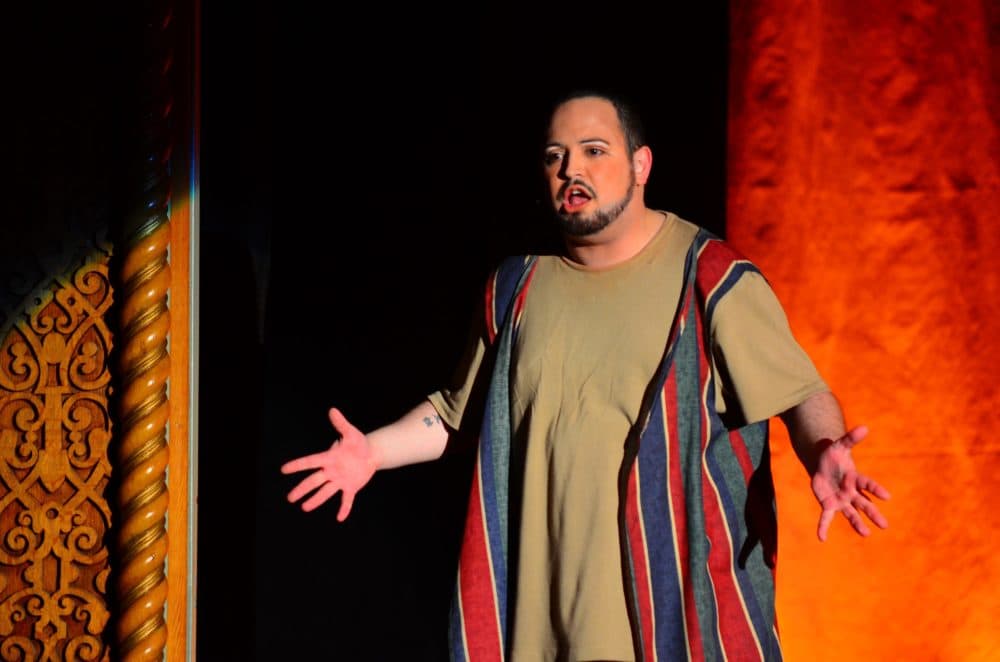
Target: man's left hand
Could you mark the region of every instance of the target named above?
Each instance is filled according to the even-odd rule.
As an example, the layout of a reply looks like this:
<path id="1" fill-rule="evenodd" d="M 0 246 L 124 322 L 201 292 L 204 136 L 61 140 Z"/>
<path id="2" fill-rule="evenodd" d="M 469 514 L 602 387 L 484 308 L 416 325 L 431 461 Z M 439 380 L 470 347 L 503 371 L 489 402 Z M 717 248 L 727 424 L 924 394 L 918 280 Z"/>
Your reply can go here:
<path id="1" fill-rule="evenodd" d="M 889 492 L 875 481 L 857 471 L 851 453 L 851 448 L 864 439 L 868 432 L 867 426 L 858 426 L 836 440 L 825 439 L 819 442 L 817 468 L 811 479 L 811 485 L 815 496 L 822 507 L 817 533 L 821 542 L 826 540 L 829 527 L 837 512 L 841 512 L 860 536 L 868 536 L 871 532 L 864 519 L 862 513 L 878 527 L 885 530 L 889 524 L 870 498 L 871 494 L 883 500 L 891 498 Z"/>

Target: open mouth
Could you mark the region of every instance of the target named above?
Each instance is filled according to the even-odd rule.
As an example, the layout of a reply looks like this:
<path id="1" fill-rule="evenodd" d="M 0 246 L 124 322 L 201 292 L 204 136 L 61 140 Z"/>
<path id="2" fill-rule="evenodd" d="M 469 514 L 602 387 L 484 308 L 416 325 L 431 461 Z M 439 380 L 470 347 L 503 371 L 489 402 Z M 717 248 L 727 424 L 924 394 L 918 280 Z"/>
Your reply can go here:
<path id="1" fill-rule="evenodd" d="M 582 186 L 578 185 L 572 185 L 566 191 L 563 200 L 563 209 L 567 212 L 574 212 L 579 210 L 585 206 L 593 197 L 590 191 Z"/>

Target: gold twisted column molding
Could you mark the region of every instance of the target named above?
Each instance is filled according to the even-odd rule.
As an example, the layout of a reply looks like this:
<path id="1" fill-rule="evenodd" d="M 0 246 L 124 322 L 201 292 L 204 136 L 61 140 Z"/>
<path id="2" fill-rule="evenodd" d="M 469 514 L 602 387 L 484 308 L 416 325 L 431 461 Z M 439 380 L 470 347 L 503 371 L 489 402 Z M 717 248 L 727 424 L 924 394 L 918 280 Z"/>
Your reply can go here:
<path id="1" fill-rule="evenodd" d="M 126 662 L 161 659 L 167 638 L 164 610 L 167 596 L 165 565 L 167 550 L 166 514 L 169 501 L 166 480 L 168 453 L 166 434 L 169 410 L 167 386 L 171 365 L 166 343 L 170 323 L 167 302 L 170 280 L 168 257 L 170 229 L 166 215 L 161 215 L 149 223 L 129 243 L 123 265 L 122 366 L 124 388 L 121 400 L 123 428 L 120 439 L 119 470 L 121 474 L 118 589 L 119 611 L 117 626 L 119 657 Z"/>
<path id="2" fill-rule="evenodd" d="M 118 297 L 121 303 L 119 340 L 121 391 L 115 472 L 119 478 L 117 544 L 114 572 L 117 599 L 115 660 L 184 662 L 193 652 L 193 583 L 191 554 L 193 500 L 190 493 L 191 321 L 191 225 L 196 218 L 197 123 L 198 2 L 147 0 L 139 8 L 143 21 L 142 58 L 136 62 L 139 80 L 138 120 L 131 171 L 141 192 L 123 230 Z"/>
<path id="3" fill-rule="evenodd" d="M 170 252 L 171 153 L 175 142 L 172 130 L 173 82 L 173 12 L 169 2 L 153 1 L 143 5 L 144 20 L 140 110 L 142 119 L 138 130 L 141 149 L 137 171 L 141 176 L 141 197 L 126 224 L 121 272 L 121 390 L 117 466 L 120 484 L 118 496 L 119 514 L 117 558 L 117 659 L 126 662 L 162 661 L 168 641 L 166 612 L 169 589 L 166 568 L 168 549 L 167 515 L 170 504 L 166 475 L 169 461 L 168 426 L 170 415 L 168 384 L 172 369 L 167 339 L 171 328 L 168 300 L 171 285 Z"/>
<path id="4" fill-rule="evenodd" d="M 168 296 L 170 292 L 170 157 L 173 141 L 170 129 L 172 99 L 170 73 L 173 54 L 170 42 L 171 11 L 156 2 L 149 6 L 144 37 L 147 58 L 141 84 L 143 98 L 142 151 L 142 195 L 126 229 L 121 272 L 121 432 L 118 445 L 119 494 L 117 659 L 127 662 L 162 660 L 167 644 L 167 512 L 170 502 L 167 486 L 169 401 L 167 388 L 171 369 L 167 343 L 170 327 Z"/>

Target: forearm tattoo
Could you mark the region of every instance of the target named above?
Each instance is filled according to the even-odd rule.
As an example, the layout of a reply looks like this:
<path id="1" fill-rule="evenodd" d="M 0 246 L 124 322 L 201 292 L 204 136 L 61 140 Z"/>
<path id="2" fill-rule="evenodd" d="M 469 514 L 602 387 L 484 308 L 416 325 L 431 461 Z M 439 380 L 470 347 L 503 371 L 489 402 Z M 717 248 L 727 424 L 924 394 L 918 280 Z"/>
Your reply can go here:
<path id="1" fill-rule="evenodd" d="M 440 423 L 441 419 L 440 416 L 435 414 L 433 417 L 424 417 L 423 420 L 424 424 L 428 427 L 432 427 L 436 423 Z"/>

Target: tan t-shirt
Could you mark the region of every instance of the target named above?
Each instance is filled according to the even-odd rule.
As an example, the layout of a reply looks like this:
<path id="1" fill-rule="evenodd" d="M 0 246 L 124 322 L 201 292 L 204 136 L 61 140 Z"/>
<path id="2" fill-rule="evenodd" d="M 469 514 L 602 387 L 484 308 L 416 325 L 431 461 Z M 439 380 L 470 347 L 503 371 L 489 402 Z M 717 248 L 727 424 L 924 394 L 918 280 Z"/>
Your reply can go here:
<path id="1" fill-rule="evenodd" d="M 619 496 L 617 482 L 626 437 L 638 415 L 642 397 L 661 360 L 680 295 L 685 257 L 698 228 L 669 213 L 659 231 L 636 256 L 609 269 L 593 270 L 556 256 L 541 256 L 526 299 L 512 358 L 512 426 L 517 444 L 526 444 L 520 529 L 517 592 L 512 635 L 512 662 L 563 660 L 634 660 L 633 648 L 625 601 L 617 518 Z M 785 314 L 762 277 L 747 273 L 718 304 L 713 317 L 714 363 L 719 408 L 735 426 L 768 418 L 827 388 L 789 330 Z M 486 349 L 485 330 L 467 353 L 453 387 L 428 396 L 444 421 L 454 429 L 462 427 L 466 404 Z"/>

